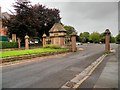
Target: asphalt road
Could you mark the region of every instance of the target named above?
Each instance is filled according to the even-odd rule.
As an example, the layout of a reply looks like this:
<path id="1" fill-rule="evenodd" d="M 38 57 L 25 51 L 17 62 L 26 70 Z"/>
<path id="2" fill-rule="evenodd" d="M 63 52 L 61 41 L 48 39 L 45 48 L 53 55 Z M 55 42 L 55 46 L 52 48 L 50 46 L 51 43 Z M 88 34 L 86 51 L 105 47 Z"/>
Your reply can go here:
<path id="1" fill-rule="evenodd" d="M 104 45 L 100 44 L 97 44 L 93 45 L 83 45 L 77 46 L 84 48 L 84 51 L 80 51 L 68 54 L 69 55 L 54 57 L 54 56 L 51 58 L 47 58 L 41 61 L 41 60 L 34 61 L 23 64 L 19 64 L 12 66 L 3 67 L 2 70 L 2 88 L 59 88 L 69 80 L 71 80 L 76 75 L 82 71 L 89 65 L 99 57 L 103 54 L 104 50 Z M 112 45 L 113 48 L 117 46 L 116 45 Z"/>

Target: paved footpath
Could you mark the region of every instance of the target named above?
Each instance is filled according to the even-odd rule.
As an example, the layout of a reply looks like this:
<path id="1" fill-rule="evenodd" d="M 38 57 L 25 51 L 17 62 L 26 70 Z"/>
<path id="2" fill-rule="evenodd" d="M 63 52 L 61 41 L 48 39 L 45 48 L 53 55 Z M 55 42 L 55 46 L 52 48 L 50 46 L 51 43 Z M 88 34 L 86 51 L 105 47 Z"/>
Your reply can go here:
<path id="1" fill-rule="evenodd" d="M 108 56 L 104 58 L 103 62 L 97 67 L 90 77 L 81 84 L 82 85 L 78 87 L 81 88 L 110 88 L 108 89 L 118 88 L 118 53 L 117 49 L 112 51 L 114 52 L 108 55 Z"/>
<path id="2" fill-rule="evenodd" d="M 118 61 L 116 53 L 111 53 L 113 54 L 110 54 L 106 60 L 107 60 L 106 66 L 105 67 L 97 82 L 94 87 L 95 88 L 118 88 Z"/>

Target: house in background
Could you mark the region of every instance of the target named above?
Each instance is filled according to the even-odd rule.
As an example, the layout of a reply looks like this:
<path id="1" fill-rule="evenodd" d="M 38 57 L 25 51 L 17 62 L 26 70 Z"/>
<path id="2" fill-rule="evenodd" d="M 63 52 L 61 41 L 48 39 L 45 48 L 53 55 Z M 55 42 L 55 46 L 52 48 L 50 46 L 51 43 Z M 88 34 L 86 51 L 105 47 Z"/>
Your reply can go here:
<path id="1" fill-rule="evenodd" d="M 10 14 L 6 13 L 8 12 L 3 12 L 2 14 L 1 10 L 1 6 L 0 9 L 0 36 L 6 36 L 7 28 L 8 27 L 3 27 L 2 24 L 2 19 L 6 18 L 7 19 L 11 18 L 10 17 Z"/>
<path id="2" fill-rule="evenodd" d="M 8 41 L 7 31 L 7 27 L 3 27 L 2 24 L 2 19 L 5 18 L 9 19 L 10 18 L 10 14 L 6 13 L 8 12 L 3 12 L 2 14 L 1 10 L 1 6 L 0 8 L 0 41 Z"/>

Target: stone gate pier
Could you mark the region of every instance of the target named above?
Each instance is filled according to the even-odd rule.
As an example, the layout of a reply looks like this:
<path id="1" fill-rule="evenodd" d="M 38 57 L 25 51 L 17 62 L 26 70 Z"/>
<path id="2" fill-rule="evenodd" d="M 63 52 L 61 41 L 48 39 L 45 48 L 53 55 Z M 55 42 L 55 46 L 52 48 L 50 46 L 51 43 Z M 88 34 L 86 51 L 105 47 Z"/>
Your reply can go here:
<path id="1" fill-rule="evenodd" d="M 106 28 L 105 32 L 105 36 L 106 34 L 105 39 L 105 52 L 109 53 L 110 51 L 110 35 L 111 33 L 108 28 L 107 30 Z"/>

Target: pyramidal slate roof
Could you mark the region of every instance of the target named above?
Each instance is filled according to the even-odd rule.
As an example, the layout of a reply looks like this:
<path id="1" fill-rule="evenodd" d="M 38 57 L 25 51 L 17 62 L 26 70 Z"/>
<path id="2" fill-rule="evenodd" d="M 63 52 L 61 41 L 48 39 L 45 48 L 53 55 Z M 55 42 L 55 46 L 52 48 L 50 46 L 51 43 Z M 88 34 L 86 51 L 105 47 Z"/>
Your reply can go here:
<path id="1" fill-rule="evenodd" d="M 66 32 L 66 30 L 65 30 L 63 25 L 60 23 L 55 23 L 52 28 L 51 28 L 49 32 Z"/>

